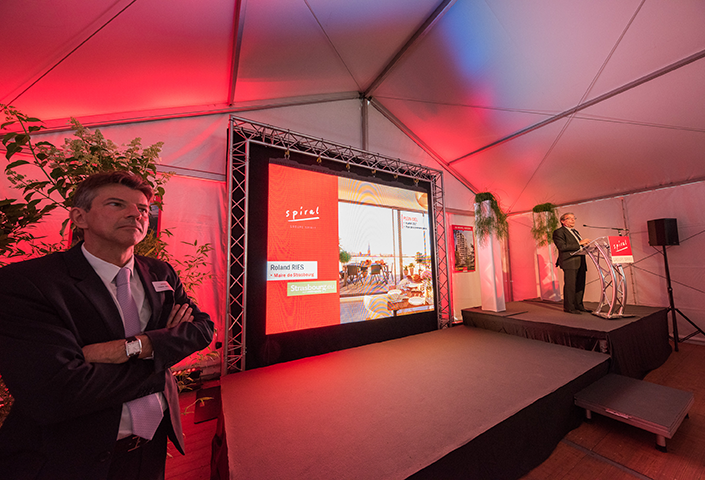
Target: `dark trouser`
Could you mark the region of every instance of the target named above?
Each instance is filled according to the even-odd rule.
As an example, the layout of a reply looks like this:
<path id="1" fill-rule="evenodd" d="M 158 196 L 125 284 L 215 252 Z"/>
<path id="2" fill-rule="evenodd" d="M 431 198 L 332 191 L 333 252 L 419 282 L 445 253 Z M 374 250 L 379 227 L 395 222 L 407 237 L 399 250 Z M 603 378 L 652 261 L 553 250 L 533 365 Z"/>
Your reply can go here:
<path id="1" fill-rule="evenodd" d="M 163 419 L 152 440 L 143 444 L 132 450 L 127 450 L 123 447 L 128 440 L 119 440 L 114 452 L 109 471 L 108 480 L 163 480 L 165 476 L 165 467 L 167 447 L 168 411 L 166 411 Z"/>
<path id="2" fill-rule="evenodd" d="M 578 310 L 584 310 L 583 301 L 586 279 L 586 267 L 582 266 L 577 269 L 564 269 L 564 287 L 563 291 L 564 311 L 570 312 Z"/>

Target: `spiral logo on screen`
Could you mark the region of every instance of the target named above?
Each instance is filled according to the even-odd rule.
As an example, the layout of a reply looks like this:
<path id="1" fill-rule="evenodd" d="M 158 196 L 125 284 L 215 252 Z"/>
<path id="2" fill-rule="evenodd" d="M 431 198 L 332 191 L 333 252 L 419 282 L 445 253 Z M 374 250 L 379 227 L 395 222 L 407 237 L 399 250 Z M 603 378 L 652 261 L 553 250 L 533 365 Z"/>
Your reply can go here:
<path id="1" fill-rule="evenodd" d="M 320 219 L 319 214 L 319 205 L 314 208 L 304 208 L 303 206 L 296 210 L 286 210 L 285 217 L 288 222 L 296 222 L 316 220 Z"/>

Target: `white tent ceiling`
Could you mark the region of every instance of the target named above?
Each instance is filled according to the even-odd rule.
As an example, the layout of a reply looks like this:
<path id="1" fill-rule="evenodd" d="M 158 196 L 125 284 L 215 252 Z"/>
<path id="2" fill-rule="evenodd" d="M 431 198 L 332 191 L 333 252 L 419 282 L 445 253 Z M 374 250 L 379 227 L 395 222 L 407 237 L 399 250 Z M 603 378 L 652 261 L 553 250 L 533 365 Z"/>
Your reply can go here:
<path id="1" fill-rule="evenodd" d="M 119 0 L 96 2 L 77 0 L 28 0 L 1 2 L 0 101 L 57 125 L 70 116 L 113 122 L 246 110 L 362 97 L 420 145 L 447 171 L 475 191 L 493 191 L 508 211 L 523 212 L 544 201 L 563 204 L 705 179 L 705 2 L 698 0 L 661 1 L 657 0 L 529 0 Z"/>

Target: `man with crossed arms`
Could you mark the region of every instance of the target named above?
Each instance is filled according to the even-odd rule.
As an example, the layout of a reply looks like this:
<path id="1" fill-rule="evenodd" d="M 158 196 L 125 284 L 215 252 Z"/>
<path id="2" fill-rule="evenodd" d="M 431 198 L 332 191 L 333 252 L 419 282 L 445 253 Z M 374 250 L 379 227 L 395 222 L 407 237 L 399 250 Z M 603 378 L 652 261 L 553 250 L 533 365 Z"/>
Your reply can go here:
<path id="1" fill-rule="evenodd" d="M 149 205 L 153 194 L 149 185 L 140 177 L 127 172 L 110 172 L 93 175 L 77 187 L 69 219 L 83 232 L 83 241 L 69 250 L 0 268 L 0 372 L 16 402 L 0 430 L 0 475 L 5 479 L 164 479 L 167 435 L 183 455 L 184 451 L 177 387 L 169 368 L 191 354 L 208 346 L 213 337 L 213 322 L 188 297 L 173 267 L 154 259 L 134 255 L 134 247 L 147 233 Z"/>

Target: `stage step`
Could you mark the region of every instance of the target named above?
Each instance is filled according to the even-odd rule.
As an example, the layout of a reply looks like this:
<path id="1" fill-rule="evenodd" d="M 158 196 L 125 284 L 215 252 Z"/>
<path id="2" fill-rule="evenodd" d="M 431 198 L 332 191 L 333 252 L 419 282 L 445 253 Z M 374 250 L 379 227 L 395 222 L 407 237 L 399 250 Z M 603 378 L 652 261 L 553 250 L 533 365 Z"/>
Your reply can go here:
<path id="1" fill-rule="evenodd" d="M 599 380 L 575 395 L 575 405 L 586 409 L 586 417 L 591 420 L 591 413 L 594 412 L 656 434 L 656 447 L 662 451 L 666 452 L 666 438 L 672 438 L 694 403 L 694 394 L 692 393 L 616 374 L 609 374 Z"/>

